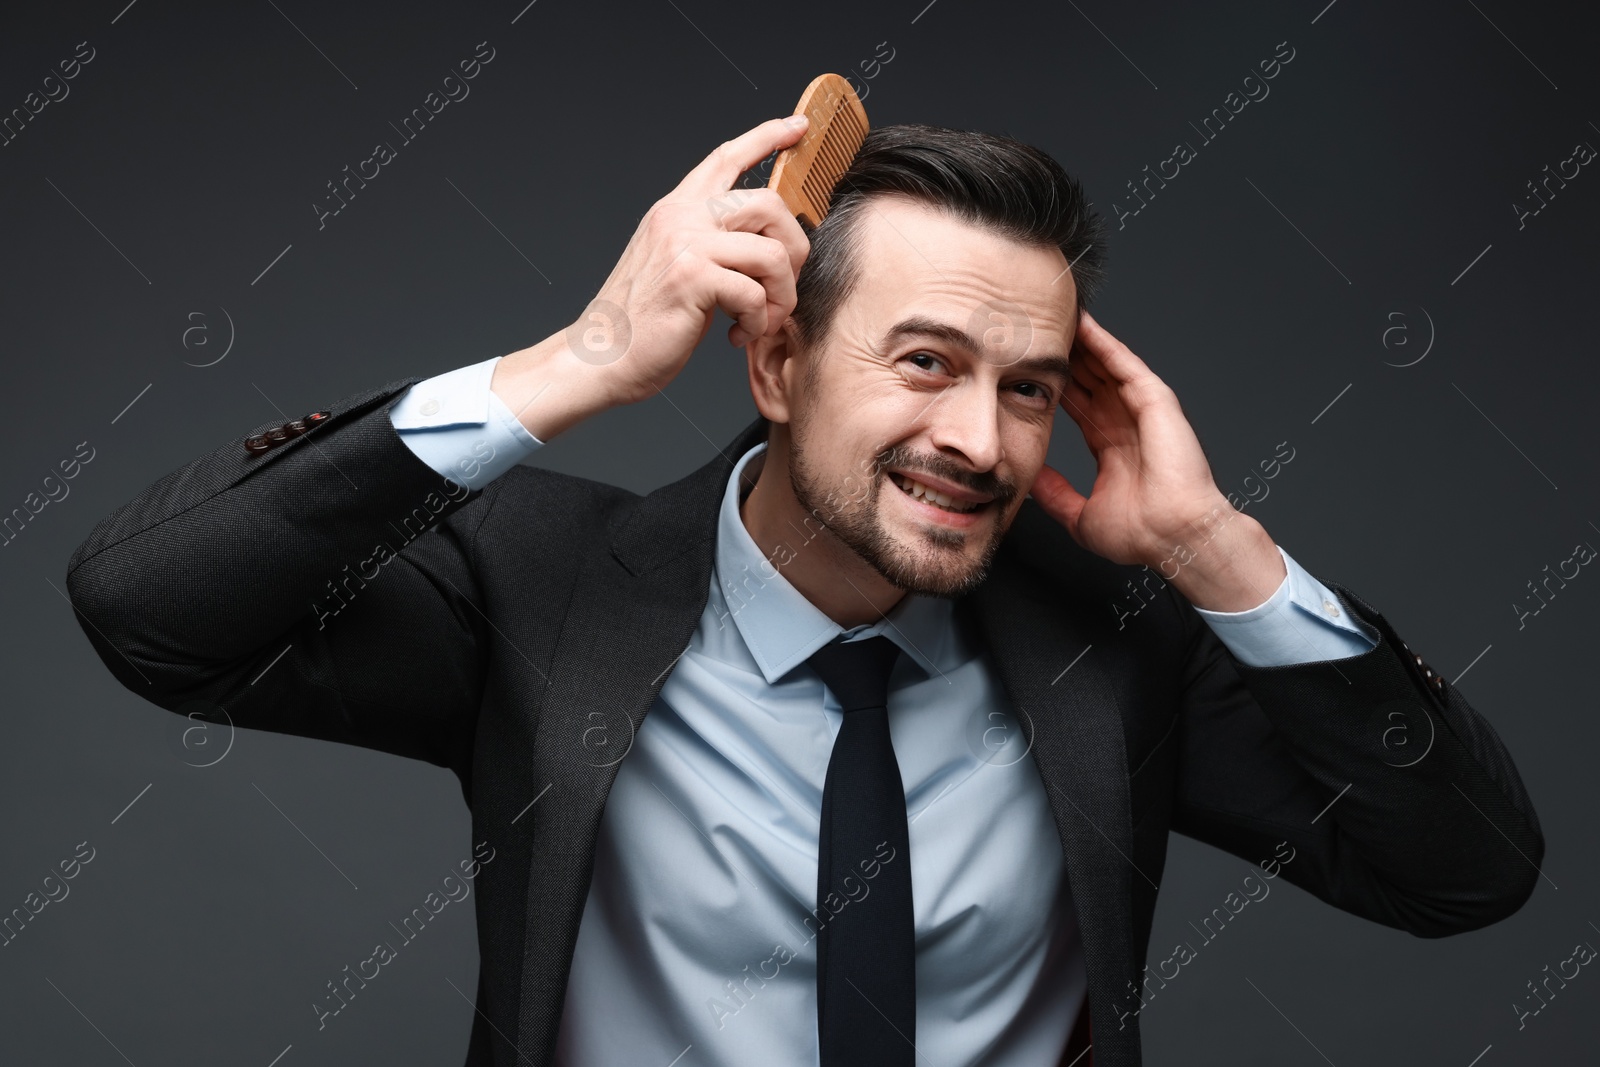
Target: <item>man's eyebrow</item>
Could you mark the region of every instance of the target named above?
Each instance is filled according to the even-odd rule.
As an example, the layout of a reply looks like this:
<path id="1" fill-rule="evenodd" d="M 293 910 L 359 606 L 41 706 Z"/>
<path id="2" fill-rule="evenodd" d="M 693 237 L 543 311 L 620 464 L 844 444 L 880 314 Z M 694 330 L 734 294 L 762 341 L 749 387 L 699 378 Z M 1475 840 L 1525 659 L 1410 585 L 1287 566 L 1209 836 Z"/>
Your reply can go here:
<path id="1" fill-rule="evenodd" d="M 895 323 L 885 334 L 882 347 L 886 350 L 907 337 L 925 337 L 941 341 L 970 355 L 976 355 L 980 349 L 977 340 L 960 327 L 924 316 L 912 316 Z M 1015 369 L 1030 373 L 1058 376 L 1064 381 L 1069 379 L 1070 358 L 1056 353 L 1021 358 L 1007 365 L 1007 369 Z"/>

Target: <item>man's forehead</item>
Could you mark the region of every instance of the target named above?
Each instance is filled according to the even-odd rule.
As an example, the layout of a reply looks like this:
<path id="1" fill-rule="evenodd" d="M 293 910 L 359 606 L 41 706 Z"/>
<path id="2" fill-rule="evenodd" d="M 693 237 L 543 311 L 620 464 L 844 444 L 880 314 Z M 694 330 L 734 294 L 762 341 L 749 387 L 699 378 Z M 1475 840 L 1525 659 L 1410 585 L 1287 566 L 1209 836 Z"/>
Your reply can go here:
<path id="1" fill-rule="evenodd" d="M 1069 343 L 1077 328 L 1076 284 L 1058 247 L 1022 244 L 982 226 L 900 197 L 873 198 L 862 218 L 854 304 L 858 328 L 870 332 L 876 341 L 889 343 L 909 333 L 906 323 L 944 325 L 949 330 L 921 330 L 925 334 L 947 333 L 946 341 L 960 343 L 955 331 L 981 335 L 989 327 L 1010 322 L 1018 328 L 1059 343 Z"/>

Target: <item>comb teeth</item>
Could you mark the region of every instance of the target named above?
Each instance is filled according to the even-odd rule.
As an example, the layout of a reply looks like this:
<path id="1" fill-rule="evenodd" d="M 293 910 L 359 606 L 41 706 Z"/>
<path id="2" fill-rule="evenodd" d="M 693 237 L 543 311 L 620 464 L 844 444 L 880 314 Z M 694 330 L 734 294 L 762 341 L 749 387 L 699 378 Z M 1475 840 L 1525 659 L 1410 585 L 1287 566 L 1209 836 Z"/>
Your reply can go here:
<path id="1" fill-rule="evenodd" d="M 825 209 L 839 180 L 848 168 L 867 131 L 855 114 L 847 108 L 838 107 L 830 118 L 824 120 L 828 123 L 801 187 L 808 201 Z"/>
<path id="2" fill-rule="evenodd" d="M 778 192 L 789 209 L 804 226 L 816 227 L 826 215 L 834 188 L 849 167 L 869 131 L 864 107 L 847 79 L 832 73 L 818 76 L 806 88 L 795 111 L 810 116 L 811 122 L 807 135 L 791 147 L 779 152 L 768 187 Z"/>

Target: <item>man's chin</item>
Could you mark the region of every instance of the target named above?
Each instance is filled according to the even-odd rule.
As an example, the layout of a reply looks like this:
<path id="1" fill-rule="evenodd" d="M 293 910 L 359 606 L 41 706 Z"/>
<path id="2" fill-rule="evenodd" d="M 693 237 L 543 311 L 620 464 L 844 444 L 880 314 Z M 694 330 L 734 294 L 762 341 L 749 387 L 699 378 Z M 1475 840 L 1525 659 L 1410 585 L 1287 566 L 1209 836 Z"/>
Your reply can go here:
<path id="1" fill-rule="evenodd" d="M 923 574 L 904 581 L 896 581 L 893 577 L 885 576 L 892 584 L 910 594 L 943 599 L 960 599 L 980 587 L 987 578 L 987 569 L 975 569 L 956 575 L 943 575 L 931 576 Z"/>
<path id="2" fill-rule="evenodd" d="M 896 538 L 892 558 L 885 560 L 868 560 L 885 580 L 897 588 L 912 594 L 952 599 L 966 595 L 986 580 L 989 568 L 985 561 L 970 558 L 965 551 L 924 545 L 914 548 L 906 547 Z"/>

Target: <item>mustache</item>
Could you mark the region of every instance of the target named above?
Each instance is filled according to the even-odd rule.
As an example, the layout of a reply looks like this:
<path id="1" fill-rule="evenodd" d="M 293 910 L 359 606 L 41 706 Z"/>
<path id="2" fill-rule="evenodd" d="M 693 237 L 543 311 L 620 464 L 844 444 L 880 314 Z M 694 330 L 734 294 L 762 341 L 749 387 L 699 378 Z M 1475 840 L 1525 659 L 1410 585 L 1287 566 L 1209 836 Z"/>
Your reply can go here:
<path id="1" fill-rule="evenodd" d="M 979 494 L 993 497 L 993 502 L 1003 507 L 1011 502 L 1019 492 L 1015 485 L 998 477 L 992 472 L 972 472 L 964 469 L 946 457 L 936 454 L 920 454 L 895 446 L 880 454 L 876 462 L 876 470 L 880 476 L 886 476 L 891 469 L 913 476 L 921 472 Z"/>

